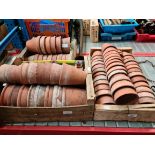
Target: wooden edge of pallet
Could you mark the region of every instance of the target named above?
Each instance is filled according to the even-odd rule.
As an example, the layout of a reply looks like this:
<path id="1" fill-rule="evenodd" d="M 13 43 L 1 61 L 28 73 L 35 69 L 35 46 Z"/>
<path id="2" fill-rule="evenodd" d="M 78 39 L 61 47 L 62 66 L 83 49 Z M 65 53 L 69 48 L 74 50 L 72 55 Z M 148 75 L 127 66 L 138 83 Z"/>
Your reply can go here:
<path id="1" fill-rule="evenodd" d="M 132 53 L 132 48 L 130 47 L 119 47 L 116 49 L 120 49 L 119 50 L 127 52 Z M 91 48 L 90 51 L 90 56 L 92 56 L 93 52 L 99 50 L 97 51 L 101 51 L 101 47 L 93 47 L 95 48 Z"/>

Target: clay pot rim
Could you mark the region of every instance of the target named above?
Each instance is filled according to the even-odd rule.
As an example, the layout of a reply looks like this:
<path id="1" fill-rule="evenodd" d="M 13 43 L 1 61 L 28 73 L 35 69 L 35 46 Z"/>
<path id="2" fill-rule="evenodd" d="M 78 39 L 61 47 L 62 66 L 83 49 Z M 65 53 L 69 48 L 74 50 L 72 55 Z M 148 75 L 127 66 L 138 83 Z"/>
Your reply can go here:
<path id="1" fill-rule="evenodd" d="M 98 90 L 100 91 L 96 92 L 96 98 L 100 97 L 101 96 L 106 96 L 107 95 L 112 96 L 111 91 L 109 90 Z M 106 94 L 101 94 L 104 93 Z"/>
<path id="2" fill-rule="evenodd" d="M 123 60 L 119 57 L 110 57 L 109 59 L 105 60 L 104 61 L 105 64 L 112 60 L 119 60 L 123 62 Z"/>
<path id="3" fill-rule="evenodd" d="M 107 75 L 109 81 L 110 80 L 111 80 L 112 77 L 117 74 L 121 74 L 119 73 L 127 75 L 127 72 L 123 70 L 120 70 L 116 71 L 112 71 L 116 73 L 114 74 L 112 74 L 112 72 L 108 74 L 110 75 Z"/>
<path id="4" fill-rule="evenodd" d="M 101 50 L 103 53 L 106 49 L 110 48 L 113 48 L 118 49 L 116 47 L 110 44 L 106 43 L 102 45 Z"/>
<path id="5" fill-rule="evenodd" d="M 45 50 L 46 54 L 51 54 L 51 47 L 50 42 L 51 44 L 50 40 L 51 42 L 51 37 L 49 36 L 45 38 Z"/>
<path id="6" fill-rule="evenodd" d="M 136 89 L 137 93 L 144 92 L 148 92 L 154 95 L 153 91 L 151 90 L 152 89 L 146 86 L 138 86 L 137 88 L 136 86 Z M 139 92 L 139 89 L 140 87 L 142 88 Z M 143 88 L 144 88 L 144 89 L 143 90 Z"/>
<path id="7" fill-rule="evenodd" d="M 112 74 L 110 73 L 116 70 L 125 71 L 126 73 L 127 74 L 128 74 L 125 67 L 121 66 L 116 66 L 114 67 L 113 67 L 108 70 L 107 71 L 107 76 L 109 76 L 109 74 Z M 114 73 L 114 75 L 115 75 L 115 74 Z"/>
<path id="8" fill-rule="evenodd" d="M 109 85 L 108 81 L 106 80 L 99 80 L 95 82 L 93 82 L 94 87 L 96 87 L 96 86 L 101 84 L 105 84 Z"/>
<path id="9" fill-rule="evenodd" d="M 53 36 L 50 38 L 50 43 L 52 43 L 50 44 L 51 52 L 52 54 L 56 54 L 56 51 L 58 51 L 56 50 L 56 36 Z M 54 39 L 52 40 L 52 39 Z M 53 41 L 53 42 L 52 42 Z"/>
<path id="10" fill-rule="evenodd" d="M 45 42 L 46 36 L 41 36 L 40 40 L 39 44 L 40 42 L 40 46 L 41 52 L 42 54 L 46 54 L 45 49 Z"/>
<path id="11" fill-rule="evenodd" d="M 106 63 L 105 64 L 106 69 L 108 65 L 109 67 L 110 64 L 116 62 L 114 63 L 120 62 L 118 63 L 122 63 L 122 61 L 118 59 L 117 60 L 113 60 Z M 124 66 L 125 66 L 125 65 L 124 64 Z"/>
<path id="12" fill-rule="evenodd" d="M 121 63 L 117 62 L 117 63 L 114 62 L 112 63 L 108 66 L 106 68 L 107 71 L 115 67 L 120 66 L 124 67 L 125 69 L 126 71 L 126 69 L 123 63 L 119 62 Z"/>
<path id="13" fill-rule="evenodd" d="M 101 55 L 102 57 L 102 51 L 96 50 L 98 51 L 94 51 L 92 54 L 92 57 L 100 55 L 99 56 Z M 96 53 L 97 53 L 97 54 L 96 55 Z"/>
<path id="14" fill-rule="evenodd" d="M 106 95 L 102 95 L 104 96 L 100 96 L 96 101 L 95 104 L 105 105 L 106 104 L 107 105 L 112 104 L 112 105 L 116 103 L 114 101 L 112 97 L 113 96 Z M 98 104 L 98 100 L 102 98 L 104 98 L 103 100 L 105 101 L 105 98 L 107 98 L 110 100 L 110 99 L 112 100 L 108 103 L 103 103 L 105 104 L 99 103 Z M 106 100 L 107 100 L 108 99 L 106 99 Z M 112 101 L 112 102 L 111 103 L 111 101 Z"/>
<path id="15" fill-rule="evenodd" d="M 144 97 L 150 97 L 154 98 L 154 95 L 152 93 L 148 92 L 139 92 L 138 94 L 139 98 Z"/>

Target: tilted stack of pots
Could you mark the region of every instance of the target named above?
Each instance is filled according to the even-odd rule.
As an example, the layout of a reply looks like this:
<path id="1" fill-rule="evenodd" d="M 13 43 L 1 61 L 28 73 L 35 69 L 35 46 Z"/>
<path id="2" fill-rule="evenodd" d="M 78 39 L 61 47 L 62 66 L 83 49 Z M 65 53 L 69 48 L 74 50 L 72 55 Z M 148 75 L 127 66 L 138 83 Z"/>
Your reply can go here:
<path id="1" fill-rule="evenodd" d="M 18 66 L 12 65 L 4 65 L 0 66 L 0 82 L 8 84 L 3 88 L 0 99 L 1 99 L 0 104 L 4 106 L 9 106 L 32 107 L 39 107 L 37 106 L 46 107 L 55 107 L 70 106 L 86 104 L 87 97 L 86 96 L 86 90 L 82 88 L 76 88 L 77 85 L 85 86 L 86 78 L 86 73 L 83 71 L 78 69 L 74 66 L 68 65 L 66 64 L 60 65 L 53 63 L 24 63 Z M 68 86 L 66 87 L 59 87 L 61 86 Z M 15 83 L 17 85 L 11 85 Z M 33 85 L 38 84 L 40 85 Z"/>
<path id="2" fill-rule="evenodd" d="M 7 106 L 26 107 L 50 107 L 55 108 L 67 106 L 71 106 L 82 105 L 87 103 L 86 91 L 84 89 L 69 87 L 52 86 L 48 85 L 44 86 L 38 85 L 8 85 L 6 86 L 5 86 L 1 94 L 0 106 Z"/>
<path id="3" fill-rule="evenodd" d="M 96 95 L 96 104 L 100 104 L 104 102 L 106 105 L 106 103 L 109 104 L 114 104 L 114 101 L 112 97 L 108 81 L 106 75 L 106 73 L 104 63 L 102 56 L 102 52 L 100 51 L 95 51 L 92 56 L 92 68 L 93 82 Z"/>
<path id="4" fill-rule="evenodd" d="M 95 51 L 92 56 L 92 70 L 94 83 L 95 91 L 97 98 L 96 104 L 107 104 L 107 100 L 98 101 L 98 92 L 96 84 L 96 80 L 100 80 L 100 72 L 102 69 L 102 75 L 104 75 L 104 79 L 107 80 L 107 87 L 100 86 L 101 88 L 100 93 L 101 91 L 100 96 L 106 96 L 105 92 L 108 90 L 109 92 L 109 97 L 112 93 L 112 95 L 114 102 L 111 102 L 110 99 L 108 104 L 116 103 L 117 104 L 128 104 L 149 103 L 155 103 L 155 100 L 154 95 L 148 84 L 146 79 L 143 74 L 138 64 L 132 55 L 126 52 L 123 52 L 119 50 L 115 47 L 109 44 L 104 44 L 102 47 L 102 52 L 100 51 Z M 105 82 L 100 82 L 99 85 L 105 85 Z M 95 69 L 96 67 L 96 73 L 95 71 L 94 73 Z M 108 87 L 109 85 L 110 89 Z"/>
<path id="5" fill-rule="evenodd" d="M 70 37 L 66 38 L 61 38 L 61 36 L 58 37 L 54 36 L 50 37 L 52 36 L 36 36 L 38 37 L 34 37 L 26 42 L 26 46 L 29 51 L 39 54 L 47 55 L 52 54 L 60 54 L 64 53 L 65 54 L 69 54 L 70 52 Z"/>
<path id="6" fill-rule="evenodd" d="M 20 84 L 39 84 L 62 85 L 85 85 L 86 75 L 87 74 L 83 71 L 73 66 L 65 64 L 61 65 L 54 63 L 24 63 L 18 66 L 14 65 L 9 65 L 5 64 L 0 67 L 0 73 L 1 71 L 0 77 L 0 81 L 1 83 Z"/>
<path id="7" fill-rule="evenodd" d="M 138 94 L 139 98 L 139 103 L 143 104 L 144 103 L 153 103 L 154 101 L 154 94 L 152 90 L 151 90 L 149 85 L 144 75 L 143 74 L 141 69 L 139 65 L 131 53 L 123 52 L 123 60 L 127 70 L 128 74 L 128 75 L 130 78 Z"/>

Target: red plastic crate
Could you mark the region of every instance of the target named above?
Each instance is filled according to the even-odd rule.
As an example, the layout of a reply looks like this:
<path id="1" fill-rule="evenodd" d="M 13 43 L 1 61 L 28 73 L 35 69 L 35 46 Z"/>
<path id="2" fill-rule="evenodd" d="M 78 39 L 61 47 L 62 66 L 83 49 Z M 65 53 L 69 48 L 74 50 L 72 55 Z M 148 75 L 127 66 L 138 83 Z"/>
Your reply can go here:
<path id="1" fill-rule="evenodd" d="M 147 34 L 140 34 L 135 28 L 136 34 L 136 41 L 139 42 L 155 42 L 155 35 L 151 35 L 146 33 Z"/>

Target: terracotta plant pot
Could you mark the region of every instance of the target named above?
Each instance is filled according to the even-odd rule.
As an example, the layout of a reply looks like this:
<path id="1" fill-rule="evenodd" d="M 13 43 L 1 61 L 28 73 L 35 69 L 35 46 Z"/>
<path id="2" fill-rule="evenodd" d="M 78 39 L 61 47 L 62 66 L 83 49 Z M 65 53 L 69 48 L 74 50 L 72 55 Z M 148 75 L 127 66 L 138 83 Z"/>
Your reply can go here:
<path id="1" fill-rule="evenodd" d="M 45 42 L 45 50 L 47 54 L 51 54 L 51 37 L 46 37 Z"/>
<path id="2" fill-rule="evenodd" d="M 62 85 L 85 85 L 86 81 L 86 77 L 87 75 L 85 72 L 78 69 L 73 66 L 65 64 L 63 64 L 62 67 L 62 71 L 60 77 L 59 84 Z"/>
<path id="3" fill-rule="evenodd" d="M 62 48 L 61 47 L 62 43 L 61 40 L 61 36 L 57 37 L 56 38 L 56 52 L 57 54 L 61 54 L 62 52 Z"/>
<path id="4" fill-rule="evenodd" d="M 128 75 L 131 79 L 132 78 L 136 76 L 141 76 L 145 78 L 142 72 L 131 72 L 133 73 L 129 73 Z"/>
<path id="5" fill-rule="evenodd" d="M 138 82 L 143 82 L 148 83 L 146 79 L 147 78 L 145 78 L 142 76 L 136 76 L 131 78 L 132 83 L 136 84 L 134 83 Z"/>
<path id="6" fill-rule="evenodd" d="M 141 68 L 137 65 L 131 65 L 127 66 L 125 65 L 127 70 L 134 68 L 136 68 L 140 69 Z"/>
<path id="7" fill-rule="evenodd" d="M 66 87 L 66 91 L 65 95 L 66 93 L 65 98 L 66 96 L 65 101 L 65 106 L 73 106 L 82 105 L 86 105 L 87 103 L 87 95 L 85 90 L 83 89 L 70 87 Z"/>
<path id="8" fill-rule="evenodd" d="M 97 65 L 96 65 L 92 67 L 92 71 L 93 71 L 99 68 L 103 68 L 105 71 L 104 66 L 105 65 L 99 64 Z"/>
<path id="9" fill-rule="evenodd" d="M 148 87 L 142 86 L 138 86 L 140 87 L 136 87 L 136 89 L 137 93 L 144 92 L 148 92 L 153 94 L 154 95 L 153 91 Z"/>
<path id="10" fill-rule="evenodd" d="M 40 46 L 41 52 L 42 54 L 46 54 L 45 46 L 45 42 L 46 36 L 42 36 L 40 39 Z"/>
<path id="11" fill-rule="evenodd" d="M 139 68 L 133 68 L 126 70 L 129 72 L 127 73 L 137 72 L 141 72 L 141 69 Z"/>
<path id="12" fill-rule="evenodd" d="M 142 104 L 155 104 L 155 99 L 154 98 L 146 97 L 143 97 L 139 98 L 139 103 Z"/>
<path id="13" fill-rule="evenodd" d="M 115 104 L 113 99 L 112 96 L 106 95 L 104 96 L 100 96 L 95 103 L 96 104 L 103 104 L 101 105 L 108 104 Z"/>
<path id="14" fill-rule="evenodd" d="M 103 54 L 105 55 L 103 55 L 105 59 L 111 55 L 115 55 L 120 56 L 118 52 L 115 50 L 114 51 L 110 51 L 106 53 Z"/>
<path id="15" fill-rule="evenodd" d="M 100 90 L 96 92 L 96 98 L 97 98 L 101 96 L 111 96 L 111 91 L 109 90 Z"/>
<path id="16" fill-rule="evenodd" d="M 28 77 L 27 76 L 29 65 L 28 63 L 23 63 L 21 66 L 21 80 L 20 78 L 21 84 L 28 84 Z"/>
<path id="17" fill-rule="evenodd" d="M 26 46 L 28 50 L 33 52 L 37 52 L 37 48 L 35 43 L 36 43 L 34 36 L 31 40 L 26 41 Z M 38 38 L 39 38 L 39 37 L 38 36 Z"/>
<path id="18" fill-rule="evenodd" d="M 92 54 L 92 58 L 96 56 L 102 56 L 102 52 L 100 51 L 96 51 Z"/>
<path id="19" fill-rule="evenodd" d="M 21 107 L 21 98 L 22 100 L 21 96 L 25 86 L 23 85 L 22 85 L 19 90 L 17 98 L 17 107 Z"/>
<path id="20" fill-rule="evenodd" d="M 92 57 L 92 61 L 91 59 L 92 62 L 98 59 L 104 60 L 103 59 L 103 57 L 101 56 L 96 56 Z"/>
<path id="21" fill-rule="evenodd" d="M 104 72 L 98 72 L 94 74 L 93 73 L 93 78 L 98 77 L 96 76 L 102 75 L 106 76 L 106 73 Z"/>
<path id="22" fill-rule="evenodd" d="M 93 82 L 95 82 L 99 80 L 107 80 L 107 77 L 103 75 L 100 75 L 96 77 L 93 79 Z"/>
<path id="23" fill-rule="evenodd" d="M 66 37 L 68 38 L 62 38 L 62 49 L 63 53 L 67 54 L 70 53 L 70 37 Z"/>
<path id="24" fill-rule="evenodd" d="M 106 49 L 110 48 L 115 50 L 116 48 L 116 50 L 118 49 L 114 46 L 110 44 L 106 43 L 102 45 L 102 51 L 103 53 Z"/>
<path id="25" fill-rule="evenodd" d="M 31 84 L 36 84 L 37 82 L 37 72 L 38 64 L 36 63 L 29 63 L 28 66 L 27 75 L 28 83 Z M 43 75 L 44 75 L 44 74 L 43 73 Z"/>
<path id="26" fill-rule="evenodd" d="M 17 104 L 21 107 L 27 107 L 27 99 L 29 88 L 29 86 L 24 86 L 24 87 L 21 93 L 20 98 L 20 102 L 19 104 L 17 99 Z"/>
<path id="27" fill-rule="evenodd" d="M 108 77 L 111 72 L 119 70 L 120 71 L 125 71 L 126 73 L 126 68 L 122 66 L 116 66 L 111 68 L 107 71 L 107 75 Z"/>
<path id="28" fill-rule="evenodd" d="M 45 94 L 46 86 L 40 86 L 38 91 L 37 100 L 36 98 L 36 103 L 35 103 L 37 107 L 44 107 L 44 98 Z"/>
<path id="29" fill-rule="evenodd" d="M 93 70 L 92 73 L 95 74 L 99 72 L 104 72 L 105 73 L 106 72 L 104 68 L 97 68 Z"/>
<path id="30" fill-rule="evenodd" d="M 154 95 L 152 93 L 148 92 L 142 92 L 138 93 L 138 95 L 140 98 L 145 97 L 155 98 L 154 97 Z"/>
<path id="31" fill-rule="evenodd" d="M 112 63 L 108 66 L 106 68 L 107 71 L 114 68 L 120 66 L 118 67 L 123 67 L 126 71 L 126 69 L 123 63 L 118 63 L 120 62 L 114 63 L 116 62 Z"/>
<path id="32" fill-rule="evenodd" d="M 105 63 L 105 67 L 107 68 L 111 63 L 124 63 L 118 59 L 114 59 L 116 60 L 107 61 L 109 62 Z"/>
<path id="33" fill-rule="evenodd" d="M 56 54 L 56 37 L 54 36 L 53 37 L 52 36 L 50 40 L 51 44 L 51 54 Z"/>
<path id="34" fill-rule="evenodd" d="M 114 60 L 112 61 L 116 60 L 120 60 L 122 63 L 122 59 L 119 57 L 112 57 L 107 60 L 104 59 L 104 63 L 107 64 L 108 62 Z"/>
<path id="35" fill-rule="evenodd" d="M 36 107 L 36 100 L 38 93 L 36 93 L 36 89 L 37 91 L 40 86 L 38 84 L 37 86 L 31 85 L 28 92 L 27 99 L 27 106 L 30 107 Z M 36 94 L 37 94 L 37 95 L 36 96 Z"/>
<path id="36" fill-rule="evenodd" d="M 146 87 L 150 88 L 149 87 L 148 83 L 140 81 L 139 81 L 135 83 L 134 84 L 135 88 L 142 86 Z"/>
<path id="37" fill-rule="evenodd" d="M 125 87 L 121 89 L 118 89 L 114 95 L 114 100 L 116 103 L 117 104 L 129 104 L 130 105 L 139 103 L 138 102 L 138 96 L 136 92 L 133 88 L 127 87 Z"/>
<path id="38" fill-rule="evenodd" d="M 95 82 L 94 83 L 94 87 L 98 87 L 96 86 L 103 84 L 109 85 L 108 81 L 106 80 L 99 80 Z"/>
<path id="39" fill-rule="evenodd" d="M 114 54 L 112 53 L 108 53 L 110 54 L 105 57 L 104 55 L 104 60 L 107 61 L 108 59 L 113 57 L 114 58 L 118 58 L 116 57 L 121 58 L 119 54 L 118 53 Z"/>
<path id="40" fill-rule="evenodd" d="M 105 84 L 99 84 L 101 85 L 97 85 L 94 89 L 95 89 L 95 93 L 100 90 L 110 90 L 110 89 L 109 85 Z"/>
<path id="41" fill-rule="evenodd" d="M 9 66 L 10 65 L 5 64 L 3 65 L 1 65 L 0 68 L 0 82 L 3 83 L 6 81 L 5 73 L 7 69 Z"/>
<path id="42" fill-rule="evenodd" d="M 53 87 L 49 86 L 48 98 L 46 98 L 46 93 L 45 93 L 44 101 L 47 101 L 45 99 L 48 99 L 47 102 L 44 102 L 44 106 L 47 107 L 52 107 L 52 103 L 53 91 Z M 46 87 L 46 89 L 47 89 L 47 88 Z"/>

